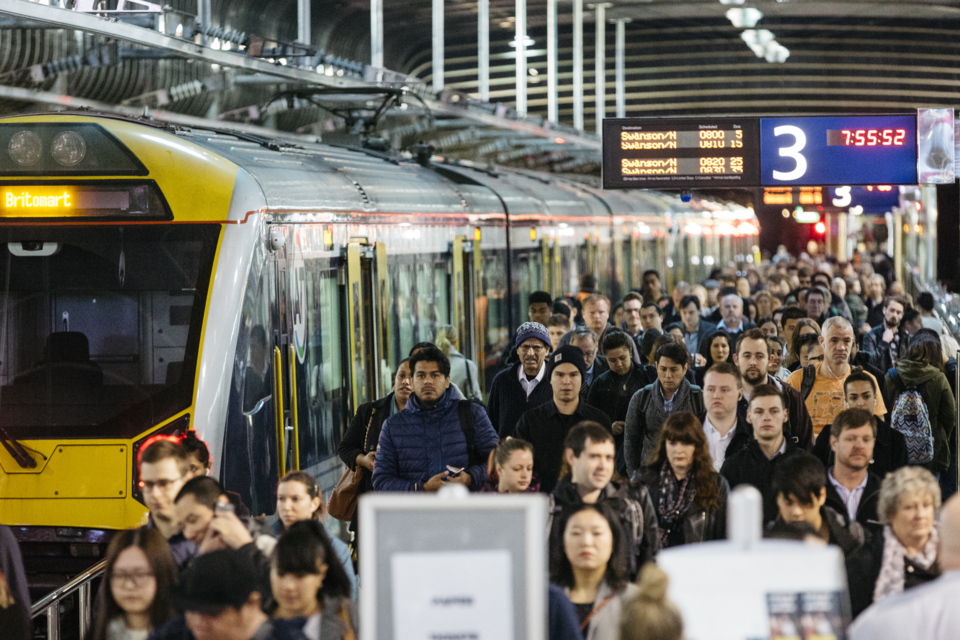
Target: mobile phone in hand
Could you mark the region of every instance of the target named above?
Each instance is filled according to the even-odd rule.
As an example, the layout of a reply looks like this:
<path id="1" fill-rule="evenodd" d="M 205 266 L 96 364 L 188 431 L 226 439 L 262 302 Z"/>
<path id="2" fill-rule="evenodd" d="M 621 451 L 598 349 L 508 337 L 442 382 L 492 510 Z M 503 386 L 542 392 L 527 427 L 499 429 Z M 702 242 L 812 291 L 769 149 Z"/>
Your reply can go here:
<path id="1" fill-rule="evenodd" d="M 464 468 L 457 468 L 450 465 L 446 465 L 447 473 L 447 477 L 456 477 L 460 475 L 460 473 L 464 471 Z"/>

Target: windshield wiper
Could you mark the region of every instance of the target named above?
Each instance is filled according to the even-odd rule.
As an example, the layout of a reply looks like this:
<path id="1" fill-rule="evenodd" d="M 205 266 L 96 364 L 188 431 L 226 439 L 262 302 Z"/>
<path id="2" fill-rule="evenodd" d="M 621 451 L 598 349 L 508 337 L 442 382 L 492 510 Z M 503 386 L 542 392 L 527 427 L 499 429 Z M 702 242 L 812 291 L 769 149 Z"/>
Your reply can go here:
<path id="1" fill-rule="evenodd" d="M 0 427 L 0 440 L 7 451 L 22 468 L 34 468 L 38 465 L 35 460 L 16 439 L 10 437 L 10 436 L 4 428 Z"/>

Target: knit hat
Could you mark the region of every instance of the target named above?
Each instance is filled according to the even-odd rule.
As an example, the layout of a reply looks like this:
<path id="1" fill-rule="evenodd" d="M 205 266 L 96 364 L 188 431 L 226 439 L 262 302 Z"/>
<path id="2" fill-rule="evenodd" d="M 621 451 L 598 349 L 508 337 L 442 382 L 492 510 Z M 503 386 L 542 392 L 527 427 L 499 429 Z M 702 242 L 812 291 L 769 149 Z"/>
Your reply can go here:
<path id="1" fill-rule="evenodd" d="M 584 359 L 582 350 L 578 347 L 570 345 L 565 345 L 556 350 L 548 359 L 548 368 L 546 374 L 548 380 L 551 378 L 553 370 L 558 366 L 565 364 L 572 364 L 577 367 L 582 377 L 584 377 L 587 369 Z"/>
<path id="2" fill-rule="evenodd" d="M 525 322 L 519 327 L 515 343 L 515 347 L 519 347 L 524 341 L 530 338 L 535 338 L 541 340 L 546 346 L 548 350 L 552 347 L 547 328 L 542 324 L 535 322 Z"/>

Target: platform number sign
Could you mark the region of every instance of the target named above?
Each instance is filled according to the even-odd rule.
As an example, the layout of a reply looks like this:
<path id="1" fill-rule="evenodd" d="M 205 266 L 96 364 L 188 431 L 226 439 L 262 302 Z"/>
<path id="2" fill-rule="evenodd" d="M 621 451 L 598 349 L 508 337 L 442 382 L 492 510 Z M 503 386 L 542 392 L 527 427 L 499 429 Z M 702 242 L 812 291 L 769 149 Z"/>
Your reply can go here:
<path id="1" fill-rule="evenodd" d="M 913 184 L 917 183 L 917 148 L 916 115 L 825 117 L 765 118 L 760 119 L 761 161 L 761 182 L 763 186 L 802 185 Z"/>

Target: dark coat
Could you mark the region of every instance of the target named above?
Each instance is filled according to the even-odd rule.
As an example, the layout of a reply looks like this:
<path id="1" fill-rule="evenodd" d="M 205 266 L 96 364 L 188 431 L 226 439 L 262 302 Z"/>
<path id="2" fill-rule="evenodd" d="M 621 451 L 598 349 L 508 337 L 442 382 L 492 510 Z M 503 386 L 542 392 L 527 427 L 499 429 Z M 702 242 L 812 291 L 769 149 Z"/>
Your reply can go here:
<path id="1" fill-rule="evenodd" d="M 933 473 L 945 472 L 951 463 L 951 435 L 955 432 L 957 407 L 950 385 L 943 372 L 931 365 L 909 360 L 901 360 L 896 363 L 896 369 L 904 387 L 917 386 L 926 405 L 933 434 L 934 448 L 933 461 L 925 466 Z M 885 380 L 887 395 L 884 400 L 893 424 L 894 413 L 898 388 L 891 375 L 887 373 Z"/>
<path id="2" fill-rule="evenodd" d="M 775 520 L 778 514 L 775 495 L 772 490 L 772 480 L 777 466 L 783 461 L 801 453 L 802 449 L 798 447 L 790 440 L 786 439 L 786 449 L 783 454 L 778 454 L 772 459 L 768 459 L 755 439 L 749 442 L 747 446 L 726 459 L 721 470 L 721 474 L 729 483 L 730 487 L 734 489 L 741 484 L 750 484 L 759 490 L 763 498 L 763 511 L 765 523 Z"/>
<path id="3" fill-rule="evenodd" d="M 606 505 L 619 516 L 627 541 L 627 548 L 632 550 L 628 565 L 631 580 L 635 579 L 640 569 L 647 561 L 652 561 L 659 550 L 659 532 L 656 510 L 646 487 L 610 482 L 602 491 L 597 503 Z M 562 524 L 565 519 L 564 514 L 584 503 L 577 488 L 568 475 L 561 479 L 551 493 L 548 519 L 549 549 L 552 557 L 564 553 Z"/>
<path id="4" fill-rule="evenodd" d="M 882 568 L 884 538 L 881 530 L 870 536 L 864 550 L 866 558 L 858 574 L 850 575 L 848 570 L 848 580 L 850 584 L 852 609 L 854 618 L 873 602 L 874 590 Z M 938 558 L 929 569 L 925 569 L 913 562 L 908 558 L 904 558 L 905 568 L 904 575 L 905 579 L 904 590 L 908 590 L 932 581 L 939 577 L 941 573 Z M 853 597 L 855 584 L 859 593 L 869 593 L 869 599 L 862 597 L 859 602 L 855 602 Z"/>
<path id="5" fill-rule="evenodd" d="M 720 503 L 718 508 L 708 510 L 702 507 L 696 498 L 684 517 L 683 524 L 684 544 L 689 544 L 726 539 L 726 524 L 727 502 L 730 487 L 727 481 L 719 474 L 714 474 L 719 487 L 720 495 Z M 653 467 L 648 467 L 642 477 L 643 482 L 649 492 L 653 507 L 659 517 L 660 482 L 659 470 Z"/>
<path id="6" fill-rule="evenodd" d="M 520 383 L 518 376 L 518 370 L 522 365 L 518 362 L 512 366 L 498 373 L 493 380 L 487 399 L 487 411 L 491 423 L 501 439 L 515 435 L 517 425 L 524 412 L 550 401 L 553 394 L 546 372 L 543 379 L 537 385 L 528 398 Z"/>
<path id="7" fill-rule="evenodd" d="M 605 407 L 612 422 L 625 421 L 628 407 L 631 399 L 637 391 L 650 383 L 645 368 L 633 364 L 630 370 L 626 376 L 618 376 L 609 370 L 594 380 L 585 399 L 588 404 L 595 407 Z M 617 452 L 616 459 L 617 472 L 622 476 L 626 477 L 626 465 L 623 453 L 623 434 L 613 435 Z"/>
<path id="8" fill-rule="evenodd" d="M 705 357 L 707 357 L 710 349 L 706 343 L 706 338 L 717 330 L 717 325 L 708 321 L 701 317 L 699 323 L 696 334 L 698 339 L 696 352 Z M 686 333 L 686 329 L 684 327 L 684 333 Z"/>
<path id="9" fill-rule="evenodd" d="M 867 318 L 867 323 L 873 328 L 883 325 L 884 321 L 883 310 L 883 302 L 874 303 L 868 298 L 865 303 L 868 309 Z"/>
<path id="10" fill-rule="evenodd" d="M 610 370 L 606 362 L 606 360 L 598 355 L 594 361 L 593 369 L 590 381 L 588 385 L 586 373 L 583 377 L 583 387 L 581 395 L 585 398 L 592 383 L 598 379 L 602 375 Z"/>
<path id="11" fill-rule="evenodd" d="M 459 417 L 459 398 L 452 388 L 448 388 L 435 406 L 429 409 L 422 407 L 415 395 L 411 395 L 404 410 L 386 420 L 380 433 L 378 454 L 372 480 L 376 491 L 419 491 L 430 478 L 445 471 L 447 465 L 466 468 L 472 479 L 471 490 L 478 491 L 487 478 L 486 464 L 490 453 L 496 446 L 498 439 L 482 406 L 471 402 L 475 427 L 474 452 L 475 465 L 470 466 L 466 438 Z"/>
<path id="12" fill-rule="evenodd" d="M 808 451 L 813 448 L 813 432 L 812 421 L 805 404 L 801 399 L 799 391 L 777 378 L 768 375 L 767 383 L 775 386 L 780 390 L 784 400 L 785 410 L 788 415 L 788 421 L 784 428 L 784 435 L 795 444 Z M 749 401 L 744 397 L 740 398 L 737 410 L 738 420 L 746 422 Z"/>
<path id="13" fill-rule="evenodd" d="M 551 583 L 548 592 L 548 640 L 583 640 L 578 617 L 575 608 L 562 588 Z"/>
<path id="14" fill-rule="evenodd" d="M 743 327 L 741 331 L 734 331 L 727 329 L 723 323 L 722 316 L 719 315 L 719 309 L 716 316 L 710 318 L 711 322 L 715 322 L 718 330 L 722 330 L 730 336 L 732 343 L 735 347 L 737 339 L 741 333 L 753 328 L 756 328 L 756 324 L 745 315 L 742 318 Z"/>
<path id="15" fill-rule="evenodd" d="M 863 335 L 863 351 L 871 353 L 870 363 L 882 372 L 888 371 L 895 363 L 890 354 L 889 343 L 883 342 L 883 335 L 886 327 L 882 323 Z M 907 350 L 907 345 L 910 339 L 901 328 L 897 355 L 897 360 L 903 357 Z"/>
<path id="16" fill-rule="evenodd" d="M 868 472 L 867 483 L 859 503 L 855 520 L 868 529 L 879 533 L 882 528 L 878 518 L 878 503 L 882 479 L 874 474 Z M 827 492 L 826 505 L 827 506 L 842 514 L 847 514 L 846 507 L 839 493 L 829 478 L 826 487 Z"/>
<path id="17" fill-rule="evenodd" d="M 375 401 L 362 404 L 357 410 L 338 447 L 338 454 L 340 458 L 348 468 L 357 469 L 356 458 L 376 450 L 382 426 L 391 413 L 391 403 L 395 401 L 395 394 L 391 393 L 385 397 Z M 373 490 L 372 473 L 367 469 L 360 467 L 362 474 L 360 493 L 365 493 Z"/>
<path id="18" fill-rule="evenodd" d="M 883 420 L 876 418 L 877 432 L 874 449 L 873 460 L 868 468 L 869 472 L 882 479 L 889 473 L 908 465 L 907 445 L 903 434 L 892 429 L 889 425 L 889 411 Z M 828 468 L 833 465 L 834 455 L 830 445 L 831 425 L 827 424 L 821 432 L 814 446 L 813 453 Z"/>
<path id="19" fill-rule="evenodd" d="M 518 437 L 531 443 L 534 448 L 534 475 L 540 479 L 540 492 L 549 494 L 558 482 L 563 460 L 564 442 L 570 428 L 581 421 L 587 420 L 597 422 L 611 432 L 611 421 L 607 414 L 581 400 L 571 420 L 565 425 L 554 401 L 552 400 L 523 414 L 517 426 L 516 433 Z"/>

